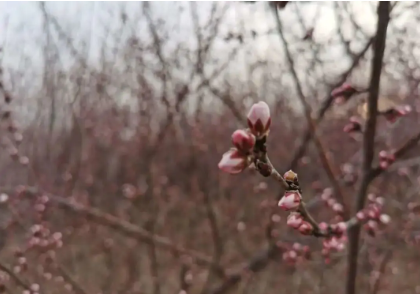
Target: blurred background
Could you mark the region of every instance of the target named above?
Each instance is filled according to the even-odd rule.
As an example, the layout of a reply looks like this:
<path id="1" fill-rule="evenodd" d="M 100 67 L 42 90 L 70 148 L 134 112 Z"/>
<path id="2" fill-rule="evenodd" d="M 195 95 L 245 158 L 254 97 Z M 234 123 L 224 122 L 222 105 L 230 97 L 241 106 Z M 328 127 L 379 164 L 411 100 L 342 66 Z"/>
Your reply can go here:
<path id="1" fill-rule="evenodd" d="M 284 242 L 308 245 L 312 253 L 309 260 L 287 265 L 280 256 L 271 258 L 255 273 L 243 269 L 236 282 L 219 293 L 343 293 L 346 274 L 346 252 L 338 253 L 327 265 L 320 254 L 322 240 L 300 236 L 285 225 L 286 213 L 274 211 L 281 186 L 249 169 L 237 177 L 222 173 L 217 167 L 223 153 L 231 147 L 230 136 L 235 129 L 246 126 L 246 114 L 253 103 L 263 100 L 271 106 L 272 124 L 268 146 L 271 161 L 282 174 L 290 168 L 298 173 L 304 196 L 317 220 L 329 221 L 334 215 L 318 198 L 322 190 L 332 185 L 311 142 L 300 156 L 295 156 L 308 129 L 284 44 L 288 49 L 307 101 L 319 121 L 318 135 L 347 196 L 346 203 L 353 205 L 354 184 L 360 163 L 360 139 L 342 132 L 350 116 L 364 117 L 363 94 L 343 105 L 331 104 L 330 91 L 346 82 L 363 91 L 369 87 L 372 38 L 376 31 L 376 2 L 290 2 L 278 11 L 285 42 L 281 39 L 273 8 L 266 2 L 0 2 L 0 107 L 1 111 L 0 196 L 0 290 L 11 293 L 98 293 L 207 293 L 224 281 L 214 264 L 233 271 L 265 250 L 267 224 L 275 219 L 275 236 Z M 419 149 L 415 148 L 374 182 L 370 191 L 386 199 L 386 212 L 394 219 L 387 229 L 375 237 L 363 235 L 358 281 L 359 293 L 420 293 L 418 273 L 419 248 L 412 239 L 420 229 L 415 211 L 420 182 Z M 419 54 L 420 6 L 417 2 L 393 2 L 382 73 L 379 106 L 383 111 L 399 105 L 410 105 L 414 111 L 391 126 L 380 118 L 376 151 L 396 149 L 420 129 L 418 88 L 420 80 Z"/>

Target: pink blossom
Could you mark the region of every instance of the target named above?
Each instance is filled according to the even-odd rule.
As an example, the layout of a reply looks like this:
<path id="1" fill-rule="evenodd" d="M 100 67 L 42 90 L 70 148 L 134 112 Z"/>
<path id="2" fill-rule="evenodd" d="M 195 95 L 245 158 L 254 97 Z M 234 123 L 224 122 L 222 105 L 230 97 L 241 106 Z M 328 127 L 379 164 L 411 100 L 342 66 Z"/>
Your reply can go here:
<path id="1" fill-rule="evenodd" d="M 343 131 L 347 133 L 356 132 L 361 132 L 362 130 L 362 125 L 360 121 L 357 117 L 351 117 L 349 123 L 345 125 Z"/>
<path id="2" fill-rule="evenodd" d="M 396 159 L 394 154 L 392 152 L 388 152 L 383 150 L 379 152 L 379 164 L 382 169 L 385 169 L 389 167 L 395 160 Z"/>
<path id="3" fill-rule="evenodd" d="M 332 207 L 333 211 L 338 212 L 336 213 L 341 213 L 345 210 L 344 209 L 343 205 L 339 203 L 335 203 Z"/>
<path id="4" fill-rule="evenodd" d="M 344 222 L 340 222 L 336 224 L 331 226 L 334 232 L 339 234 L 343 234 L 347 229 L 347 224 Z"/>
<path id="5" fill-rule="evenodd" d="M 319 225 L 319 227 L 322 231 L 326 231 L 328 228 L 329 227 L 327 223 L 326 222 L 322 222 L 320 223 L 319 223 L 318 227 Z"/>
<path id="6" fill-rule="evenodd" d="M 299 226 L 299 228 L 298 229 L 300 233 L 304 235 L 308 235 L 312 233 L 313 232 L 313 228 L 311 224 L 305 221 Z"/>
<path id="7" fill-rule="evenodd" d="M 232 174 L 237 174 L 243 171 L 249 164 L 250 163 L 247 156 L 241 153 L 238 149 L 234 148 L 231 148 L 230 150 L 224 153 L 221 160 L 218 165 L 219 169 L 220 169 L 225 172 Z"/>
<path id="8" fill-rule="evenodd" d="M 292 248 L 296 251 L 301 251 L 303 247 L 300 243 L 294 243 L 292 246 Z"/>
<path id="9" fill-rule="evenodd" d="M 244 130 L 236 130 L 232 135 L 232 142 L 236 148 L 245 153 L 246 153 L 252 150 L 255 144 L 255 140 L 256 140 L 254 135 Z"/>
<path id="10" fill-rule="evenodd" d="M 301 224 L 303 223 L 303 219 L 300 213 L 294 212 L 291 212 L 287 218 L 287 225 L 293 228 L 298 229 Z"/>
<path id="11" fill-rule="evenodd" d="M 362 221 L 366 219 L 366 215 L 363 211 L 359 211 L 356 215 L 356 218 L 360 221 Z"/>
<path id="12" fill-rule="evenodd" d="M 269 106 L 265 102 L 261 101 L 252 106 L 247 116 L 248 125 L 251 131 L 255 136 L 260 137 L 264 136 L 268 131 L 271 124 L 271 119 Z"/>
<path id="13" fill-rule="evenodd" d="M 298 208 L 301 202 L 301 196 L 299 192 L 297 191 L 286 191 L 284 195 L 280 200 L 278 204 L 279 207 L 286 211 L 294 210 Z"/>

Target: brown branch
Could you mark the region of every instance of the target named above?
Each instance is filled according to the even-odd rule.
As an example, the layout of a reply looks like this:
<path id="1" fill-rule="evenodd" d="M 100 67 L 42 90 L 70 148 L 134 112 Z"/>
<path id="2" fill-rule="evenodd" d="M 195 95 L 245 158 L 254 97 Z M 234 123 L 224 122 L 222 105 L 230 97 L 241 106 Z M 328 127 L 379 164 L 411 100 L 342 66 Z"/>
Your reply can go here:
<path id="1" fill-rule="evenodd" d="M 386 37 L 387 29 L 390 17 L 390 2 L 379 2 L 377 12 L 378 16 L 377 29 L 374 45 L 374 51 L 372 63 L 371 81 L 370 81 L 368 101 L 368 116 L 365 128 L 363 143 L 363 154 L 362 177 L 357 193 L 355 207 L 355 212 L 363 208 L 365 203 L 368 187 L 372 179 L 372 164 L 374 156 L 374 146 L 376 129 L 377 111 L 379 90 L 382 65 L 386 42 Z M 359 245 L 360 226 L 356 226 L 349 230 L 348 272 L 347 278 L 346 289 L 346 294 L 355 294 L 356 290 L 357 265 Z"/>
<path id="2" fill-rule="evenodd" d="M 281 249 L 275 244 L 269 244 L 267 248 L 262 250 L 254 256 L 237 270 L 227 276 L 225 280 L 221 283 L 213 288 L 208 290 L 203 293 L 208 294 L 219 294 L 226 293 L 238 284 L 242 279 L 245 272 L 249 271 L 254 273 L 258 272 L 262 270 L 267 266 L 270 261 L 281 253 Z"/>
<path id="3" fill-rule="evenodd" d="M 67 283 L 68 282 L 72 287 L 73 291 L 77 294 L 87 294 L 88 292 L 80 285 L 79 284 L 67 271 L 65 268 L 60 265 L 56 263 L 57 264 L 54 264 L 57 270 Z"/>

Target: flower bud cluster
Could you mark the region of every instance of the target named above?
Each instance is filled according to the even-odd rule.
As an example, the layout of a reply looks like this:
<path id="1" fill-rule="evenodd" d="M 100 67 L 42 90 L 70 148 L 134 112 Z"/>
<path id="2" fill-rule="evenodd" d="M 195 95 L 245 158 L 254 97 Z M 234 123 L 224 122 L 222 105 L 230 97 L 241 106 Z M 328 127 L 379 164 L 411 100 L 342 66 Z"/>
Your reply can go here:
<path id="1" fill-rule="evenodd" d="M 358 212 L 356 215 L 357 220 L 361 222 L 366 222 L 364 227 L 370 235 L 374 236 L 378 230 L 380 226 L 380 224 L 385 225 L 389 224 L 391 220 L 390 216 L 382 213 L 384 203 L 384 199 L 381 197 L 377 197 L 373 194 L 369 194 L 368 199 L 369 203 L 366 208 Z"/>
<path id="2" fill-rule="evenodd" d="M 301 260 L 306 260 L 310 259 L 310 250 L 309 246 L 303 245 L 299 243 L 294 243 L 294 244 L 290 246 L 290 244 L 284 251 L 282 257 L 285 262 L 290 265 L 295 265 Z"/>
<path id="3" fill-rule="evenodd" d="M 252 153 L 257 140 L 264 138 L 268 134 L 271 123 L 270 110 L 267 104 L 261 101 L 252 106 L 247 118 L 249 129 L 243 130 L 236 130 L 232 135 L 232 143 L 234 147 L 224 153 L 221 160 L 218 165 L 219 169 L 230 174 L 238 174 L 248 167 L 249 167 L 253 160 L 253 156 Z"/>
<path id="4" fill-rule="evenodd" d="M 328 188 L 324 189 L 321 195 L 321 200 L 323 200 L 326 205 L 330 208 L 336 213 L 340 215 L 344 212 L 344 208 L 343 205 L 337 202 L 335 198 L 334 200 L 333 193 L 333 189 L 331 188 Z"/>
<path id="5" fill-rule="evenodd" d="M 396 160 L 395 156 L 392 152 L 388 152 L 384 150 L 383 150 L 379 152 L 379 165 L 381 169 L 386 169 Z"/>

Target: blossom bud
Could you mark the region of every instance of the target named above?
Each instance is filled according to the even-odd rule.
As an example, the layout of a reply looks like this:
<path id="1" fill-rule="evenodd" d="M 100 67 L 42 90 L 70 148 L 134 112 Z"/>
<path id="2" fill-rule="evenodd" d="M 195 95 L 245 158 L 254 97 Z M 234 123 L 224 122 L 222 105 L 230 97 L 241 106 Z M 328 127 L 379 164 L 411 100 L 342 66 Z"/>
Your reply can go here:
<path id="1" fill-rule="evenodd" d="M 287 218 L 287 225 L 295 229 L 298 229 L 303 222 L 303 217 L 299 214 L 301 213 L 293 212 L 292 213 L 291 212 Z"/>
<path id="2" fill-rule="evenodd" d="M 319 226 L 318 224 L 320 230 L 325 231 L 327 230 L 329 226 L 328 225 L 326 222 L 321 222 L 320 224 L 319 222 Z"/>
<path id="3" fill-rule="evenodd" d="M 253 134 L 258 138 L 262 137 L 268 133 L 271 123 L 271 119 L 269 106 L 265 102 L 261 101 L 252 106 L 247 116 L 247 122 L 250 129 Z"/>
<path id="4" fill-rule="evenodd" d="M 379 219 L 382 224 L 388 224 L 391 220 L 390 216 L 386 214 L 381 214 L 379 218 Z"/>
<path id="5" fill-rule="evenodd" d="M 313 228 L 311 224 L 305 221 L 299 226 L 299 228 L 298 229 L 301 234 L 305 235 L 309 235 L 313 232 Z"/>
<path id="6" fill-rule="evenodd" d="M 379 152 L 379 164 L 382 169 L 385 169 L 396 160 L 395 156 L 393 153 L 389 153 L 383 150 Z"/>
<path id="7" fill-rule="evenodd" d="M 344 209 L 343 205 L 339 203 L 335 203 L 335 205 L 334 203 L 332 207 L 333 211 L 334 211 L 338 213 L 342 213 L 344 210 Z"/>
<path id="8" fill-rule="evenodd" d="M 285 180 L 290 182 L 294 182 L 298 181 L 298 178 L 296 173 L 295 173 L 291 170 L 290 170 L 286 172 L 283 177 L 284 177 Z"/>
<path id="9" fill-rule="evenodd" d="M 349 123 L 345 125 L 343 131 L 347 133 L 357 132 L 361 132 L 362 130 L 362 125 L 358 118 L 356 117 L 351 117 Z"/>
<path id="10" fill-rule="evenodd" d="M 236 130 L 232 135 L 232 142 L 237 149 L 245 153 L 246 153 L 252 150 L 255 144 L 255 136 L 248 132 L 244 130 Z"/>
<path id="11" fill-rule="evenodd" d="M 218 165 L 219 169 L 220 169 L 225 172 L 232 174 L 237 174 L 241 172 L 247 167 L 249 166 L 250 162 L 249 158 L 245 155 L 235 148 L 231 148 L 230 150 L 224 153 L 221 160 Z"/>
<path id="12" fill-rule="evenodd" d="M 334 229 L 335 232 L 338 233 L 342 234 L 343 233 L 347 230 L 347 224 L 344 222 L 341 222 L 337 223 Z"/>
<path id="13" fill-rule="evenodd" d="M 292 246 L 293 250 L 298 251 L 302 251 L 303 246 L 299 243 L 294 243 Z"/>
<path id="14" fill-rule="evenodd" d="M 278 206 L 284 210 L 287 211 L 294 210 L 298 208 L 301 202 L 301 196 L 299 192 L 297 191 L 286 191 L 284 195 L 280 200 L 278 203 Z"/>
<path id="15" fill-rule="evenodd" d="M 359 211 L 356 215 L 356 218 L 360 221 L 362 221 L 366 219 L 366 215 L 363 211 Z"/>

